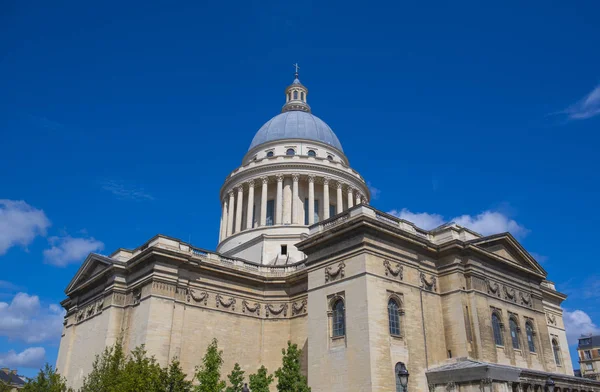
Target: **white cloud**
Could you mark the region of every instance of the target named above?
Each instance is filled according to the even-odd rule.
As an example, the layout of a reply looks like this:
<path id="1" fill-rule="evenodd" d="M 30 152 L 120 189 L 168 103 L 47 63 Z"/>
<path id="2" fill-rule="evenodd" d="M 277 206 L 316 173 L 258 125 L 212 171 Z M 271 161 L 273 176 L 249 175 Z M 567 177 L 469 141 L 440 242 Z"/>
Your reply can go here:
<path id="1" fill-rule="evenodd" d="M 517 237 L 523 237 L 530 231 L 524 227 L 500 212 L 494 211 L 485 211 L 475 216 L 467 215 L 460 216 L 447 220 L 440 214 L 422 212 L 420 213 L 414 213 L 407 209 L 393 210 L 388 213 L 414 223 L 419 227 L 428 230 L 433 229 L 448 221 L 451 221 L 470 229 L 485 236 L 505 232 L 509 232 Z"/>
<path id="2" fill-rule="evenodd" d="M 592 320 L 588 314 L 581 310 L 568 311 L 564 309 L 563 315 L 563 319 L 565 326 L 567 338 L 569 345 L 573 345 L 578 343 L 578 338 L 583 334 L 590 334 L 588 333 L 596 334 L 600 333 L 600 329 Z"/>
<path id="3" fill-rule="evenodd" d="M 600 114 L 600 85 L 595 88 L 581 100 L 568 108 L 564 111 L 570 119 L 577 120 L 590 118 Z"/>
<path id="4" fill-rule="evenodd" d="M 23 201 L 0 199 L 0 255 L 5 254 L 12 246 L 19 245 L 25 247 L 31 243 L 37 235 L 46 235 L 46 230 L 51 224 L 43 211 L 35 208 Z"/>
<path id="5" fill-rule="evenodd" d="M 39 368 L 43 366 L 46 361 L 45 356 L 45 349 L 42 347 L 30 347 L 19 353 L 16 353 L 13 349 L 6 353 L 0 353 L 0 365 L 14 369 L 19 368 Z"/>
<path id="6" fill-rule="evenodd" d="M 96 240 L 93 238 L 74 238 L 70 236 L 64 237 L 52 237 L 48 239 L 52 247 L 43 251 L 45 262 L 56 266 L 63 267 L 71 263 L 80 263 L 89 253 L 99 251 L 104 249 L 104 244 L 100 241 Z"/>
<path id="7" fill-rule="evenodd" d="M 114 180 L 110 180 L 101 183 L 102 189 L 107 191 L 111 193 L 119 199 L 126 199 L 138 201 L 145 200 L 154 200 L 155 198 L 151 195 L 144 191 L 144 189 L 135 187 L 124 183 L 124 182 Z"/>
<path id="8" fill-rule="evenodd" d="M 371 195 L 371 200 L 377 200 L 379 197 L 381 193 L 381 190 L 375 187 L 369 182 L 367 185 Z"/>
<path id="9" fill-rule="evenodd" d="M 61 335 L 64 312 L 58 305 L 54 304 L 44 307 L 41 304 L 38 296 L 20 292 L 16 294 L 10 303 L 4 302 L 0 302 L 0 336 L 4 336 L 11 340 L 20 340 L 29 343 L 36 343 L 46 341 L 55 341 L 59 339 Z"/>
<path id="10" fill-rule="evenodd" d="M 389 214 L 393 215 L 411 222 L 423 229 L 430 230 L 444 224 L 444 217 L 438 214 L 420 213 L 414 213 L 405 208 L 399 211 L 395 210 L 389 211 Z"/>

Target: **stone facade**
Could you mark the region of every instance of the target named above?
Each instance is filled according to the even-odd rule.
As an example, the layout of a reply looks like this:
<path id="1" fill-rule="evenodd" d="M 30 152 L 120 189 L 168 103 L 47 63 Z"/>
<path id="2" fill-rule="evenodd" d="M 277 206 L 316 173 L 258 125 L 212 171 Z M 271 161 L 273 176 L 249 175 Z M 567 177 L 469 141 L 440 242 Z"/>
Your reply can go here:
<path id="1" fill-rule="evenodd" d="M 582 376 L 591 379 L 600 381 L 600 335 L 590 335 L 588 336 L 582 336 L 579 338 L 578 349 L 577 347 L 580 369 Z"/>

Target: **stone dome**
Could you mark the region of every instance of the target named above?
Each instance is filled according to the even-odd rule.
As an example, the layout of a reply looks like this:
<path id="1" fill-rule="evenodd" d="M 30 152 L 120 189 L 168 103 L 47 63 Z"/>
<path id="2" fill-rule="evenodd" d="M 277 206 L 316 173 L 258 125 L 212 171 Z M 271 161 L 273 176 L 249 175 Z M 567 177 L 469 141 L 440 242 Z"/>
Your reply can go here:
<path id="1" fill-rule="evenodd" d="M 271 141 L 287 139 L 298 139 L 311 140 L 327 144 L 343 153 L 343 149 L 339 140 L 333 131 L 324 121 L 310 113 L 302 111 L 288 111 L 275 116 L 261 127 L 254 137 L 249 148 L 250 151 L 257 146 Z"/>

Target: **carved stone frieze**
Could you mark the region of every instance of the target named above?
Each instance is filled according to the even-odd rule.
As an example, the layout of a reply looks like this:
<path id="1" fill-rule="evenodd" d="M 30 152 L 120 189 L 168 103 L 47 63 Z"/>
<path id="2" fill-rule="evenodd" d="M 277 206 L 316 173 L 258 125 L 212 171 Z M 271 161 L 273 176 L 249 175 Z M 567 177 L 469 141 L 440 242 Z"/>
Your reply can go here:
<path id="1" fill-rule="evenodd" d="M 252 306 L 251 307 L 249 302 L 243 299 L 242 304 L 242 312 L 244 313 L 248 312 L 253 314 L 260 315 L 261 305 L 257 302 Z"/>
<path id="2" fill-rule="evenodd" d="M 531 294 L 527 293 L 520 292 L 520 294 L 521 304 L 524 305 L 531 307 L 532 307 L 532 299 Z"/>
<path id="3" fill-rule="evenodd" d="M 193 289 L 188 289 L 188 293 L 187 300 L 188 303 L 192 299 L 196 302 L 203 303 L 206 307 L 208 299 L 209 295 L 208 292 L 204 291 L 197 291 Z"/>
<path id="4" fill-rule="evenodd" d="M 299 303 L 294 302 L 292 305 L 292 316 L 294 316 L 300 314 L 305 314 L 307 311 L 307 300 L 305 297 L 304 299 L 298 302 Z"/>
<path id="5" fill-rule="evenodd" d="M 399 279 L 399 280 L 403 280 L 403 266 L 397 263 L 396 262 L 396 267 L 392 267 L 392 266 L 389 260 L 384 260 L 383 264 L 385 268 L 385 274 L 386 276 L 390 276 L 390 275 Z"/>
<path id="6" fill-rule="evenodd" d="M 499 284 L 488 279 L 486 279 L 487 289 L 488 294 L 490 294 L 500 297 L 501 293 L 500 292 L 500 288 Z"/>
<path id="7" fill-rule="evenodd" d="M 420 274 L 421 286 L 423 288 L 430 291 L 437 291 L 437 281 L 435 276 L 431 275 L 429 281 L 426 277 L 425 273 L 421 272 Z"/>
<path id="8" fill-rule="evenodd" d="M 141 289 L 138 289 L 132 293 L 132 304 L 135 305 L 139 304 L 141 300 Z"/>
<path id="9" fill-rule="evenodd" d="M 338 277 L 341 279 L 345 276 L 345 264 L 342 260 L 337 266 L 338 267 L 334 269 L 334 267 L 330 266 L 325 268 L 324 273 L 325 271 L 325 282 L 327 282 L 332 281 Z"/>
<path id="10" fill-rule="evenodd" d="M 270 317 L 271 314 L 276 315 L 283 314 L 283 317 L 287 317 L 288 303 L 283 303 L 285 304 L 280 304 L 279 308 L 277 308 L 272 304 L 267 304 L 265 308 L 266 317 Z"/>
<path id="11" fill-rule="evenodd" d="M 511 288 L 507 286 L 505 286 L 503 287 L 504 295 L 504 299 L 509 300 L 513 302 L 516 302 L 517 300 L 516 292 L 514 288 Z"/>
<path id="12" fill-rule="evenodd" d="M 234 297 L 230 297 L 229 299 L 225 300 L 224 297 L 219 294 L 217 294 L 216 299 L 216 307 L 219 308 L 219 306 L 223 306 L 223 307 L 231 309 L 233 312 L 235 309 L 235 305 L 236 301 Z"/>
<path id="13" fill-rule="evenodd" d="M 556 325 L 557 323 L 555 315 L 548 313 L 547 316 L 548 323 L 552 325 Z"/>
<path id="14" fill-rule="evenodd" d="M 79 309 L 76 315 L 76 322 L 80 322 L 85 320 L 97 314 L 102 312 L 104 304 L 104 299 L 100 299 L 95 302 L 87 305 L 85 308 Z"/>

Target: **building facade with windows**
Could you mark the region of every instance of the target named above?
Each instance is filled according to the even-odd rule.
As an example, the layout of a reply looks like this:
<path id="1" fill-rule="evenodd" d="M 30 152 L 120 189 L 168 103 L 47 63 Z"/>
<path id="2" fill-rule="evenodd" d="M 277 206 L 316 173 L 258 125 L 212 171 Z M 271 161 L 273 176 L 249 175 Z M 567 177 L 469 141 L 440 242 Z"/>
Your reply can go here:
<path id="1" fill-rule="evenodd" d="M 176 356 L 188 374 L 192 374 L 211 339 L 217 338 L 224 353 L 225 373 L 237 362 L 249 373 L 264 365 L 272 372 L 280 366 L 281 350 L 289 340 L 303 348 L 303 367 L 313 391 L 542 391 L 551 380 L 562 391 L 600 391 L 600 384 L 573 376 L 560 304 L 565 299 L 533 257 L 508 232 L 486 237 L 452 223 L 428 231 L 369 206 L 370 193 L 362 176 L 352 168 L 335 133 L 324 121 L 313 115 L 307 101 L 308 90 L 297 77 L 285 91 L 284 109 L 258 130 L 240 166 L 228 175 L 220 192 L 221 210 L 219 241 L 215 253 L 160 234 L 135 249 L 119 249 L 109 256 L 90 254 L 66 289 L 67 298 L 62 303 L 67 313 L 56 367 L 74 387 L 79 387 L 92 366 L 93 356 L 122 337 L 126 350 L 141 344 L 164 365 Z"/>
<path id="2" fill-rule="evenodd" d="M 600 335 L 589 335 L 585 336 L 581 336 L 578 341 L 578 345 L 577 349 L 579 358 L 580 370 L 582 377 L 583 377 L 595 380 L 600 380 Z"/>

